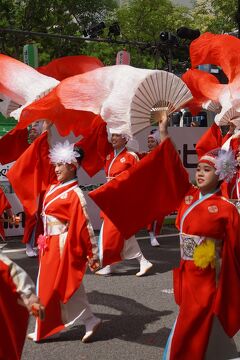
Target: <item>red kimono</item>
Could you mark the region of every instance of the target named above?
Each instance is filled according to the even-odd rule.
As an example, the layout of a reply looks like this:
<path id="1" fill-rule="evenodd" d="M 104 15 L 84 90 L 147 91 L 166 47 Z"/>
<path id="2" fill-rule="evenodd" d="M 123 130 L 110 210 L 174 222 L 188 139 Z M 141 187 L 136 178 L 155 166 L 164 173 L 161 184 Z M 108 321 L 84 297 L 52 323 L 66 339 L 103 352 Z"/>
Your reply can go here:
<path id="1" fill-rule="evenodd" d="M 174 271 L 174 294 L 179 307 L 179 314 L 165 350 L 164 359 L 179 360 L 202 360 L 207 348 L 209 335 L 211 331 L 214 314 L 218 317 L 226 333 L 231 337 L 240 329 L 240 234 L 239 215 L 235 206 L 223 197 L 219 191 L 201 197 L 199 190 L 189 183 L 187 174 L 170 139 L 166 139 L 150 156 L 144 159 L 127 174 L 118 177 L 114 183 L 109 183 L 91 193 L 91 197 L 111 219 L 118 226 L 119 230 L 129 235 L 144 225 L 144 219 L 140 210 L 145 205 L 147 219 L 156 218 L 156 210 L 166 210 L 166 214 L 179 206 L 179 211 L 176 224 L 181 234 L 180 246 L 181 250 L 181 260 L 180 267 Z M 193 259 L 195 248 L 207 242 L 210 238 L 215 245 L 216 267 L 209 265 L 204 268 L 199 267 Z M 121 202 L 128 202 L 124 213 L 115 205 Z M 133 211 L 135 215 L 127 230 L 125 219 L 130 217 Z M 160 173 L 156 167 L 156 163 L 161 163 L 165 171 Z M 148 191 L 149 185 L 153 189 L 152 193 Z M 145 175 L 152 172 L 151 178 Z"/>
<path id="2" fill-rule="evenodd" d="M 100 232 L 99 237 L 99 241 L 100 259 L 102 263 L 102 266 L 116 262 L 122 261 L 123 257 L 122 251 L 124 247 L 124 243 L 126 238 L 120 233 L 118 229 L 106 215 L 102 212 L 103 223 Z M 138 162 L 138 156 L 134 153 L 129 151 L 125 148 L 122 148 L 118 154 L 113 150 L 106 158 L 104 169 L 106 174 L 107 180 L 109 181 L 113 179 L 123 172 L 131 167 Z"/>
<path id="3" fill-rule="evenodd" d="M 197 188 L 192 187 L 186 194 L 179 209 L 176 225 L 180 231 L 180 240 L 181 258 L 180 267 L 174 270 L 174 293 L 176 302 L 180 307 L 178 316 L 167 345 L 164 359 L 198 359 L 204 359 L 212 326 L 214 315 L 217 315 L 224 329 L 229 336 L 233 336 L 239 329 L 240 323 L 239 293 L 240 289 L 240 263 L 239 259 L 240 249 L 239 215 L 234 205 L 221 196 L 220 191 L 202 196 Z M 211 238 L 215 245 L 216 264 L 214 268 L 210 264 L 204 268 L 199 267 L 194 260 L 194 249 L 205 242 Z"/>
<path id="4" fill-rule="evenodd" d="M 228 132 L 223 138 L 220 128 L 214 123 L 200 139 L 196 145 L 196 150 L 199 158 L 207 152 L 217 148 L 221 148 L 224 144 L 229 142 L 229 146 L 236 154 L 240 149 L 240 136 L 233 135 Z M 224 182 L 221 187 L 224 195 L 225 196 L 230 199 L 239 204 L 240 198 L 240 183 L 239 166 L 238 170 L 233 179 L 228 183 Z"/>
<path id="5" fill-rule="evenodd" d="M 38 295 L 41 299 L 41 303 L 45 306 L 46 313 L 44 322 L 37 318 L 37 325 L 34 340 L 40 340 L 53 334 L 61 330 L 65 327 L 73 323 L 80 315 L 82 311 L 81 306 L 78 306 L 78 299 L 74 300 L 76 294 L 80 287 L 86 268 L 87 262 L 98 258 L 98 250 L 93 230 L 86 211 L 86 203 L 83 194 L 78 185 L 77 179 L 51 186 L 46 193 L 43 202 L 43 210 L 44 236 L 40 236 L 39 241 L 40 262 L 38 280 Z"/>
<path id="6" fill-rule="evenodd" d="M 11 209 L 11 206 L 2 189 L 0 187 L 0 215 L 2 216 L 4 211 L 8 209 Z M 0 237 L 3 239 L 5 239 L 5 235 L 3 223 L 4 222 L 0 222 Z M 3 220 L 3 217 L 2 218 Z"/>
<path id="7" fill-rule="evenodd" d="M 1 331 L 0 344 L 0 359 L 9 360 L 20 360 L 25 340 L 26 333 L 28 325 L 28 320 L 29 314 L 24 304 L 23 300 L 27 299 L 36 291 L 32 281 L 23 269 L 22 269 L 13 262 L 1 252 L 0 253 L 0 316 Z"/>

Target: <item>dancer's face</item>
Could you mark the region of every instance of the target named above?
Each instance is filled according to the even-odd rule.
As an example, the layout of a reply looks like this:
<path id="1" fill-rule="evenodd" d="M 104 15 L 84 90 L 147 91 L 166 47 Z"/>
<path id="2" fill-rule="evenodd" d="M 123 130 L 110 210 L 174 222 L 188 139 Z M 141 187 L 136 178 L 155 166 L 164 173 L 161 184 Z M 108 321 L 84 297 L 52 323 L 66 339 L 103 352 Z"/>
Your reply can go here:
<path id="1" fill-rule="evenodd" d="M 215 168 L 206 163 L 202 162 L 200 162 L 197 167 L 195 177 L 196 182 L 198 187 L 202 194 L 206 194 L 211 192 L 215 190 L 218 186 L 219 182 L 219 178 L 218 177 L 215 173 Z"/>
<path id="2" fill-rule="evenodd" d="M 55 171 L 57 178 L 58 181 L 62 183 L 71 180 L 76 177 L 76 168 L 75 166 L 71 164 L 58 163 L 56 164 L 55 165 Z"/>
<path id="3" fill-rule="evenodd" d="M 152 151 L 158 144 L 153 137 L 148 137 L 148 143 L 147 143 L 149 151 Z"/>
<path id="4" fill-rule="evenodd" d="M 111 142 L 113 146 L 113 148 L 117 150 L 118 149 L 119 149 L 123 148 L 126 144 L 127 142 L 125 138 L 120 134 L 112 134 L 111 138 Z"/>

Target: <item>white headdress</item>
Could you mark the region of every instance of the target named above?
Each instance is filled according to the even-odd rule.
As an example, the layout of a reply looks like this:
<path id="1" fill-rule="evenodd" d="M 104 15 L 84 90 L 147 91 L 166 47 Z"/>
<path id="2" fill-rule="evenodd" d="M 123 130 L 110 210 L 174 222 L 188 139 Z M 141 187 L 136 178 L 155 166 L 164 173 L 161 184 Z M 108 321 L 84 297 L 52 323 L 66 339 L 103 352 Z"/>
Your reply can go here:
<path id="1" fill-rule="evenodd" d="M 238 163 L 236 159 L 235 158 L 233 151 L 230 150 L 226 151 L 221 149 L 219 152 L 217 159 L 216 157 L 215 166 L 216 170 L 215 173 L 219 176 L 219 180 L 224 180 L 227 182 L 231 181 L 231 180 L 236 172 L 236 167 Z"/>
<path id="2" fill-rule="evenodd" d="M 125 133 L 118 129 L 115 129 L 109 128 L 108 131 L 109 138 L 110 142 L 112 141 L 110 140 L 112 135 L 115 134 L 121 135 L 121 137 L 125 139 L 128 142 L 130 138 L 130 136 L 126 133 Z"/>
<path id="3" fill-rule="evenodd" d="M 56 143 L 50 151 L 49 155 L 51 163 L 55 163 L 74 164 L 76 167 L 78 164 L 77 158 L 81 158 L 82 156 L 75 150 L 74 149 L 74 144 L 70 144 L 68 140 L 67 140 L 63 143 Z"/>
<path id="4" fill-rule="evenodd" d="M 211 151 L 202 156 L 199 160 L 199 162 L 205 162 L 209 164 L 215 168 L 216 170 L 215 172 L 217 176 L 218 174 L 219 180 L 223 180 L 227 182 L 231 181 L 236 172 L 236 168 L 238 163 L 236 159 L 232 150 L 228 150 L 228 151 L 221 149 L 215 149 Z"/>

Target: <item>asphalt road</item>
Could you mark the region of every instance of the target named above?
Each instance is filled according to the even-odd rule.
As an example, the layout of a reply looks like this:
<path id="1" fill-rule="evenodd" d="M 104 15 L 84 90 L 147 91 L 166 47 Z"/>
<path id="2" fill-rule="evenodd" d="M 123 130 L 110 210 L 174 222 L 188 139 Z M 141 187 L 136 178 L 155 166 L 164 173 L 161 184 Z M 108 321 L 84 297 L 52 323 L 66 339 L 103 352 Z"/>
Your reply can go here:
<path id="1" fill-rule="evenodd" d="M 88 344 L 82 344 L 81 339 L 84 334 L 84 327 L 77 322 L 71 328 L 40 343 L 35 343 L 26 339 L 22 360 L 51 360 L 60 359 L 75 360 L 79 359 L 84 360 L 152 360 L 161 358 L 169 334 L 177 313 L 177 307 L 174 301 L 172 286 L 172 268 L 178 265 L 179 259 L 179 252 L 178 237 L 170 235 L 177 232 L 174 228 L 166 227 L 162 230 L 164 234 L 159 239 L 160 247 L 152 248 L 147 238 L 141 238 L 139 243 L 146 258 L 150 260 L 154 265 L 153 271 L 147 276 L 139 278 L 134 275 L 138 270 L 138 263 L 134 260 L 129 260 L 119 264 L 117 273 L 109 277 L 98 276 L 88 272 L 85 276 L 84 283 L 93 312 L 103 320 L 102 326 L 96 334 L 93 342 Z M 15 241 L 10 241 L 8 248 L 8 256 L 13 259 L 29 273 L 34 280 L 36 279 L 38 263 L 36 259 L 29 259 L 21 249 L 22 245 Z M 236 334 L 235 341 L 240 352 L 240 334 Z M 35 322 L 32 318 L 29 324 L 29 332 L 33 331 Z M 18 252 L 14 251 L 17 247 Z M 141 237 L 145 234 L 140 234 Z"/>

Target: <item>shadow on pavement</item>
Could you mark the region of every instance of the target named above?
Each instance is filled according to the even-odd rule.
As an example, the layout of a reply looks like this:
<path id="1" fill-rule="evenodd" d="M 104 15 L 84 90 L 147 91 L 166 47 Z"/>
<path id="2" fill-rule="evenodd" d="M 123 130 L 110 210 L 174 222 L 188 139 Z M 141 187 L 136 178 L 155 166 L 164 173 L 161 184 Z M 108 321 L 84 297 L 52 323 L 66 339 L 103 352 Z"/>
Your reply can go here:
<path id="1" fill-rule="evenodd" d="M 88 292 L 88 299 L 91 304 L 107 306 L 108 308 L 112 308 L 120 312 L 120 315 L 110 314 L 99 314 L 95 313 L 95 315 L 101 318 L 103 322 L 99 330 L 94 337 L 94 341 L 103 341 L 115 339 L 138 343 L 144 345 L 160 347 L 164 347 L 170 332 L 170 329 L 164 327 L 156 331 L 147 333 L 146 329 L 148 325 L 155 322 L 172 313 L 172 311 L 157 311 L 149 308 L 141 304 L 136 301 L 122 296 L 109 294 L 96 291 Z M 48 338 L 40 342 L 40 344 L 54 342 L 79 341 L 84 335 L 84 326 L 75 326 L 61 333 Z"/>

